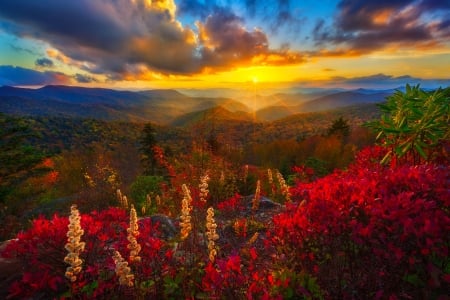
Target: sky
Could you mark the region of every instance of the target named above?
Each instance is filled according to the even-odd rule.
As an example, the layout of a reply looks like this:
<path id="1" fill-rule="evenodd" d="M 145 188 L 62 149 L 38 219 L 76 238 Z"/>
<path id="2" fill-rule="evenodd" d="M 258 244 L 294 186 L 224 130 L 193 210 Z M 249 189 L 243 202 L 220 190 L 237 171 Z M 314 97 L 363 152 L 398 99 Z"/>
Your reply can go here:
<path id="1" fill-rule="evenodd" d="M 275 88 L 294 87 L 393 88 L 409 83 L 431 88 L 450 86 L 450 0 L 320 0 L 94 0 L 0 0 L 0 85 L 25 86 L 38 86 L 53 84 L 127 89 L 188 88 Z"/>

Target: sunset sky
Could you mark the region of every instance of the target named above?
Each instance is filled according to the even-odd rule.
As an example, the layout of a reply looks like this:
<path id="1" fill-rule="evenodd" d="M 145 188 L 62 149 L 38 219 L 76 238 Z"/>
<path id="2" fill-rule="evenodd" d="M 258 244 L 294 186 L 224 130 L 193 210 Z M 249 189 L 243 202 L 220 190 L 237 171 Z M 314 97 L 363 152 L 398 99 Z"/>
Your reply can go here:
<path id="1" fill-rule="evenodd" d="M 374 1 L 350 0 L 269 0 L 265 1 L 247 0 L 46 0 L 0 0 L 0 85 L 33 86 L 56 84 L 135 89 L 174 88 L 244 88 L 250 85 L 262 87 L 278 87 L 301 86 L 309 87 L 386 88 L 398 87 L 407 83 L 421 83 L 424 87 L 450 86 L 450 0 L 378 0 Z"/>

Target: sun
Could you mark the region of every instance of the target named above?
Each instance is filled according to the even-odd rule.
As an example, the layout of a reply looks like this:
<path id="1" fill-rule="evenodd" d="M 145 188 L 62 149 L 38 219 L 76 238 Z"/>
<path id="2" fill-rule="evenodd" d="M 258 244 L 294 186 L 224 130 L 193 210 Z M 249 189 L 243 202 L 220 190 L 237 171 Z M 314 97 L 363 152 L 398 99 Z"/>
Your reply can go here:
<path id="1" fill-rule="evenodd" d="M 258 78 L 255 76 L 253 76 L 252 79 L 253 84 L 257 84 L 258 82 Z"/>

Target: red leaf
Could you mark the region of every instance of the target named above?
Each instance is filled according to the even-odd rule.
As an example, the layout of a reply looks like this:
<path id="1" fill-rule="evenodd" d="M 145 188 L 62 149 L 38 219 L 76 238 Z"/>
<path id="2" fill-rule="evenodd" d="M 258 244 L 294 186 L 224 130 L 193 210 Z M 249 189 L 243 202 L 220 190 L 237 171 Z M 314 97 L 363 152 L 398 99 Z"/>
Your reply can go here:
<path id="1" fill-rule="evenodd" d="M 258 256 L 255 248 L 253 246 L 250 250 L 250 255 L 253 261 L 254 260 L 258 257 Z"/>

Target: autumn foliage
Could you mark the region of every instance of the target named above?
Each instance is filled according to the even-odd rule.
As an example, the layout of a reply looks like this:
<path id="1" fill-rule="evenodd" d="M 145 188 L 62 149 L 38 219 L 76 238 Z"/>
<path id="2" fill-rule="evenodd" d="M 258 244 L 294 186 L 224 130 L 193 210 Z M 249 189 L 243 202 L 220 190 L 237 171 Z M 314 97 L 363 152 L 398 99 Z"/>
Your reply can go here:
<path id="1" fill-rule="evenodd" d="M 448 185 L 450 179 L 448 166 L 430 164 L 415 166 L 406 165 L 386 167 L 380 166 L 376 161 L 384 155 L 384 150 L 378 147 L 362 150 L 357 160 L 347 171 L 337 171 L 326 177 L 311 183 L 300 183 L 291 191 L 298 204 L 295 208 L 275 217 L 277 244 L 290 259 L 297 269 L 305 271 L 317 277 L 320 285 L 326 288 L 327 297 L 343 299 L 377 299 L 409 297 L 413 298 L 434 299 L 444 296 L 450 284 L 448 250 L 450 239 L 448 234 L 450 227 L 449 207 L 450 203 L 450 192 Z"/>
<path id="2" fill-rule="evenodd" d="M 241 216 L 245 207 L 238 195 L 217 204 L 217 230 L 219 234 L 217 257 L 214 261 L 210 261 L 206 238 L 202 243 L 203 228 L 197 224 L 190 238 L 201 240 L 189 244 L 179 236 L 172 238 L 163 237 L 158 224 L 153 224 L 150 218 L 139 219 L 137 242 L 141 246 L 140 261 L 131 261 L 126 232 L 130 222 L 128 212 L 114 207 L 81 215 L 80 225 L 84 232 L 85 249 L 80 254 L 84 267 L 73 283 L 64 276 L 67 266 L 64 262 L 68 217 L 55 215 L 52 219 L 37 218 L 29 230 L 19 233 L 16 240 L 11 241 L 2 255 L 22 261 L 26 267 L 23 273 L 10 287 L 9 294 L 12 299 L 30 298 L 37 295 L 47 298 L 146 298 L 271 299 L 444 299 L 450 285 L 449 237 L 450 223 L 449 165 L 428 164 L 413 166 L 408 164 L 385 166 L 378 164 L 386 151 L 378 146 L 362 150 L 347 171 L 340 170 L 315 181 L 305 180 L 305 174 L 299 174 L 297 183 L 290 191 L 292 201 L 264 227 L 249 235 L 242 233 L 253 220 L 253 216 Z M 115 251 L 121 253 L 134 276 L 133 286 L 120 285 L 113 258 Z M 239 217 L 229 227 L 229 220 L 233 220 L 233 210 Z M 227 226 L 232 229 L 233 244 L 227 231 Z M 297 172 L 311 171 L 297 166 Z"/>

